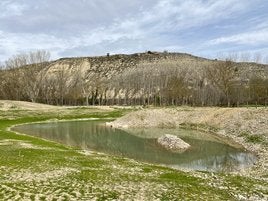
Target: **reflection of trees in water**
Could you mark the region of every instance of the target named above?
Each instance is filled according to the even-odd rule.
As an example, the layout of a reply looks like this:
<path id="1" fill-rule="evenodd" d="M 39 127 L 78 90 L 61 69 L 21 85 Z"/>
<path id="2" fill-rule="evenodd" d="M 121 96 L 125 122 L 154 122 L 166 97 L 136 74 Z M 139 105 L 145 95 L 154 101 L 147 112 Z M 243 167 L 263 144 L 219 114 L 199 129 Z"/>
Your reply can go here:
<path id="1" fill-rule="evenodd" d="M 197 139 L 185 138 L 183 139 L 193 147 L 183 153 L 175 153 L 165 150 L 157 144 L 155 139 L 151 139 L 141 138 L 135 135 L 132 135 L 124 131 L 100 125 L 100 122 L 90 121 L 80 121 L 78 122 L 66 122 L 43 124 L 24 125 L 17 128 L 18 131 L 32 135 L 52 140 L 72 146 L 79 147 L 83 149 L 92 150 L 118 155 L 148 162 L 165 164 L 171 166 L 182 166 L 188 168 L 202 170 L 212 170 L 223 171 L 243 167 L 243 165 L 252 164 L 256 158 L 251 154 L 245 153 L 241 150 L 239 150 L 228 145 L 212 141 L 208 141 Z"/>
<path id="2" fill-rule="evenodd" d="M 187 162 L 179 165 L 185 168 L 188 168 L 200 170 L 209 171 L 220 171 L 224 172 L 229 171 L 234 171 L 242 169 L 248 166 L 253 164 L 256 159 L 256 158 L 253 154 L 240 152 L 236 153 L 227 153 L 226 155 L 218 156 L 214 156 L 206 158 L 199 159 L 194 161 Z"/>

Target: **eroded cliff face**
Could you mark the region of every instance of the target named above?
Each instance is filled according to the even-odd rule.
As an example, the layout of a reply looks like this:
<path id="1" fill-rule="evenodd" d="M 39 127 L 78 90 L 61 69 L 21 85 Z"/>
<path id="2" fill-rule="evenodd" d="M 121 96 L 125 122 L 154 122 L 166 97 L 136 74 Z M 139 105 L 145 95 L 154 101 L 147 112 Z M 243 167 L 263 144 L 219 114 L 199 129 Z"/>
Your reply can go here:
<path id="1" fill-rule="evenodd" d="M 117 55 L 93 57 L 69 58 L 63 58 L 49 63 L 49 64 L 45 70 L 46 70 L 48 76 L 53 76 L 56 72 L 63 71 L 67 71 L 72 76 L 78 71 L 85 78 L 89 77 L 92 75 L 96 75 L 100 77 L 110 78 L 123 72 L 128 69 L 136 68 L 141 66 L 145 66 L 148 64 L 161 64 L 172 63 L 179 66 L 186 67 L 193 71 L 193 73 L 202 73 L 205 67 L 215 64 L 221 61 L 207 59 L 190 55 L 191 54 L 175 53 L 168 53 L 150 52 L 145 53 L 139 53 L 128 55 L 121 54 Z M 258 64 L 254 63 L 236 63 L 238 70 L 246 78 L 254 74 L 262 75 L 267 77 L 268 71 L 267 65 Z"/>
<path id="2" fill-rule="evenodd" d="M 103 77 L 111 78 L 113 75 L 122 73 L 124 70 L 137 67 L 138 65 L 147 64 L 154 64 L 164 62 L 185 62 L 189 63 L 197 61 L 209 61 L 202 58 L 195 57 L 187 54 L 173 53 L 164 53 L 150 52 L 148 53 L 140 53 L 129 55 L 117 55 L 105 56 L 93 57 L 71 58 L 64 58 L 51 62 L 47 67 L 47 74 L 51 75 L 61 70 L 67 70 L 71 73 L 79 70 L 82 74 L 86 75 L 91 74 L 97 74 Z"/>

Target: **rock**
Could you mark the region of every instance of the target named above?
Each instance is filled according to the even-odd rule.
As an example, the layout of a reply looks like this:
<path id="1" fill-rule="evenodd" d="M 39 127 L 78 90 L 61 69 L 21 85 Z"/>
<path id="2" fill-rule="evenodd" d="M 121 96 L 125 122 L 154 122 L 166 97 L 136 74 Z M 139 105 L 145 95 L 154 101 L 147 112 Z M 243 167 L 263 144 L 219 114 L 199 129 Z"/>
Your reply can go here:
<path id="1" fill-rule="evenodd" d="M 112 122 L 106 122 L 106 126 L 111 127 L 119 128 L 124 129 L 128 129 L 129 126 L 125 124 L 115 124 Z"/>
<path id="2" fill-rule="evenodd" d="M 107 122 L 104 124 L 108 127 L 113 127 L 112 123 L 111 122 Z"/>
<path id="3" fill-rule="evenodd" d="M 174 135 L 166 134 L 157 139 L 157 143 L 166 149 L 173 151 L 177 151 L 179 152 L 184 151 L 189 148 L 190 148 L 190 146 L 189 144 L 185 142 L 181 139 Z"/>

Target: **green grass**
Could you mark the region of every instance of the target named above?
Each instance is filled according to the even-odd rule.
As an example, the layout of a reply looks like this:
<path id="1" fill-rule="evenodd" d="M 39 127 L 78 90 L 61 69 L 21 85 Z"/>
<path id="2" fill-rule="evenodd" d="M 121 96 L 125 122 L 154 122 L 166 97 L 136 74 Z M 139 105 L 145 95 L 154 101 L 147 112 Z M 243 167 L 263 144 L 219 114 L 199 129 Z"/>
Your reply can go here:
<path id="1" fill-rule="evenodd" d="M 181 123 L 180 126 L 181 128 L 188 129 L 198 130 L 203 131 L 215 133 L 215 132 L 219 131 L 219 129 L 215 127 L 210 126 L 206 124 L 201 124 L 185 123 Z"/>
<path id="2" fill-rule="evenodd" d="M 246 138 L 248 142 L 257 143 L 261 143 L 265 141 L 264 137 L 259 135 L 249 135 L 251 136 L 247 136 Z"/>
<path id="3" fill-rule="evenodd" d="M 241 137 L 245 138 L 246 141 L 251 143 L 258 144 L 267 144 L 266 140 L 265 140 L 264 136 L 260 135 L 253 134 L 253 135 L 245 131 L 243 132 L 242 132 L 238 135 Z"/>
<path id="4" fill-rule="evenodd" d="M 25 135 L 19 135 L 7 130 L 8 127 L 18 124 L 43 121 L 54 119 L 63 120 L 85 118 L 116 118 L 126 114 L 130 110 L 118 109 L 111 111 L 103 111 L 90 108 L 78 108 L 74 109 L 67 109 L 63 111 L 48 112 L 16 110 L 12 111 L 0 112 L 0 200 L 11 200 L 17 199 L 42 200 L 90 200 L 94 199 L 101 200 L 199 200 L 236 200 L 236 195 L 241 194 L 248 196 L 263 196 L 267 191 L 267 184 L 257 179 L 251 179 L 230 175 L 216 174 L 217 179 L 215 180 L 215 174 L 203 172 L 188 173 L 154 165 L 146 164 L 132 160 L 98 153 L 91 153 L 89 156 L 80 154 L 78 149 L 56 143 Z M 20 142 L 25 142 L 36 148 L 27 148 L 20 146 Z M 6 145 L 1 145 L 1 142 L 10 142 Z"/>

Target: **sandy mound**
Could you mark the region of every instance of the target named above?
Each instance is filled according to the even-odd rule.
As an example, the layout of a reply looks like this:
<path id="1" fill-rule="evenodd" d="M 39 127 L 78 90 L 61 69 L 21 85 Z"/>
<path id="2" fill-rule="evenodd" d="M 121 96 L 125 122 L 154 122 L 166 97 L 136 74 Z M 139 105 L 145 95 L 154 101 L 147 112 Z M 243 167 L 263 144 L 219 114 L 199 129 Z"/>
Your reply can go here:
<path id="1" fill-rule="evenodd" d="M 262 134 L 268 136 L 268 108 L 219 108 L 215 107 L 209 108 L 194 108 L 182 107 L 180 108 L 166 109 L 162 108 L 156 109 L 150 109 L 142 110 L 130 113 L 120 118 L 113 122 L 108 123 L 110 126 L 118 128 L 148 128 L 152 127 L 167 128 L 173 128 L 178 127 L 182 124 L 208 125 L 219 129 L 223 129 L 227 132 L 233 131 L 240 132 L 247 132 L 250 134 Z"/>

